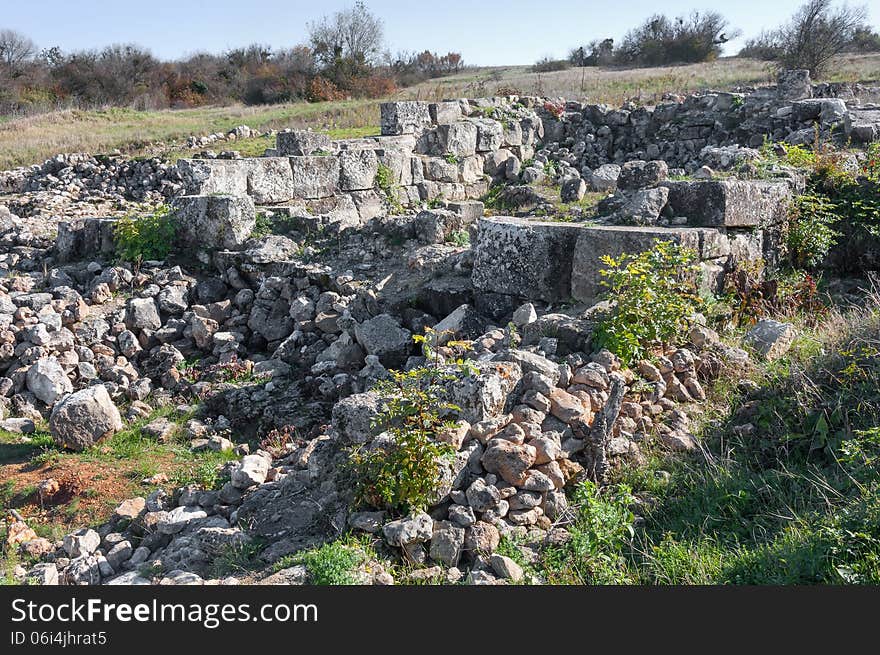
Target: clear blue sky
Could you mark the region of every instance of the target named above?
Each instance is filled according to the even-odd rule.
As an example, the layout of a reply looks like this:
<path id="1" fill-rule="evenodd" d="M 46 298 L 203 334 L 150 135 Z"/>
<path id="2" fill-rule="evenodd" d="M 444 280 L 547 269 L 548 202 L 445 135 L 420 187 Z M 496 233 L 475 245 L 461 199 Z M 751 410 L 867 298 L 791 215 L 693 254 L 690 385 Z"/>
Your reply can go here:
<path id="1" fill-rule="evenodd" d="M 461 52 L 466 63 L 476 65 L 530 64 L 543 55 L 564 56 L 570 47 L 607 36 L 619 39 L 627 30 L 658 10 L 672 16 L 698 9 L 716 9 L 726 16 L 732 25 L 744 31 L 741 38 L 727 45 L 726 54 L 735 54 L 744 38 L 779 24 L 801 4 L 803 0 L 738 0 L 731 2 L 696 0 L 563 0 L 510 0 L 503 2 L 472 0 L 417 0 L 411 1 L 367 0 L 368 7 L 384 21 L 386 41 L 392 52 L 429 49 Z M 102 47 L 111 43 L 139 43 L 164 60 L 199 51 L 220 52 L 228 48 L 259 42 L 282 48 L 306 41 L 308 22 L 352 4 L 354 0 L 202 0 L 153 0 L 144 3 L 125 0 L 3 0 L 0 15 L 0 28 L 12 28 L 27 34 L 41 47 L 58 46 L 65 50 Z M 880 27 L 880 0 L 850 3 L 867 6 L 871 25 Z"/>

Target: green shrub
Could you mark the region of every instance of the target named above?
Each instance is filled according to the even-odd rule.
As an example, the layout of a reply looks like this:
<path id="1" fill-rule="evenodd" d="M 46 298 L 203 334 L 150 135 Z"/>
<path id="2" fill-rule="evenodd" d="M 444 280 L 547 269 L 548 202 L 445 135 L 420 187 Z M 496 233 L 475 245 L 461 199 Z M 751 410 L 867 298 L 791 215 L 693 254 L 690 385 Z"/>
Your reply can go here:
<path id="1" fill-rule="evenodd" d="M 436 335 L 429 331 L 427 336 L 417 335 L 414 339 L 421 344 L 430 364 L 407 371 L 391 371 L 391 378 L 378 383 L 373 389 L 386 399 L 384 407 L 374 424 L 394 439 L 389 446 L 357 447 L 349 452 L 348 467 L 354 479 L 356 499 L 361 503 L 402 513 L 427 508 L 434 498 L 442 476 L 444 464 L 454 455 L 454 449 L 448 444 L 436 441 L 435 436 L 452 425 L 442 417 L 445 413 L 459 411 L 459 407 L 446 400 L 446 384 L 455 379 L 460 372 L 470 370 L 468 364 L 460 360 L 449 367 L 441 363 L 430 344 Z M 447 346 L 456 347 L 458 342 L 448 342 Z"/>
<path id="2" fill-rule="evenodd" d="M 274 233 L 274 225 L 272 219 L 263 212 L 257 212 L 256 214 L 254 227 L 251 232 L 250 238 L 261 238 L 270 235 Z"/>
<path id="3" fill-rule="evenodd" d="M 339 541 L 335 541 L 324 545 L 319 548 L 294 556 L 292 563 L 305 565 L 311 577 L 311 582 L 316 585 L 351 585 L 357 583 L 353 572 L 366 559 L 364 552 L 354 545 Z"/>
<path id="4" fill-rule="evenodd" d="M 839 234 L 833 227 L 838 220 L 837 207 L 827 196 L 809 194 L 805 194 L 797 197 L 793 204 L 786 233 L 786 244 L 790 260 L 796 268 L 814 268 L 821 264 L 836 241 Z"/>
<path id="5" fill-rule="evenodd" d="M 397 197 L 395 186 L 393 179 L 393 171 L 387 166 L 380 163 L 377 168 L 375 179 L 375 185 L 385 196 L 392 213 L 397 214 L 402 213 L 403 208 Z"/>
<path id="6" fill-rule="evenodd" d="M 652 346 L 664 344 L 677 335 L 685 331 L 691 318 L 701 302 L 695 282 L 698 269 L 695 252 L 676 245 L 669 241 L 658 241 L 651 250 L 636 254 L 623 254 L 619 257 L 602 256 L 601 261 L 609 267 L 601 270 L 602 284 L 607 290 L 603 297 L 613 303 L 612 309 L 598 321 L 595 341 L 599 347 L 607 348 L 629 363 L 644 357 Z"/>
<path id="7" fill-rule="evenodd" d="M 460 247 L 465 247 L 470 245 L 470 234 L 468 230 L 464 229 L 452 232 L 446 239 L 447 243 Z"/>
<path id="8" fill-rule="evenodd" d="M 176 234 L 176 227 L 170 209 L 167 205 L 161 205 L 151 212 L 140 215 L 129 214 L 117 220 L 114 226 L 114 235 L 117 255 L 121 260 L 135 262 L 145 260 L 160 260 L 166 258 L 173 248 Z"/>
<path id="9" fill-rule="evenodd" d="M 568 527 L 572 539 L 564 545 L 551 548 L 544 554 L 544 566 L 549 583 L 588 584 L 620 584 L 629 581 L 627 561 L 630 545 L 635 533 L 633 526 L 635 517 L 630 508 L 634 501 L 630 488 L 624 484 L 601 492 L 595 483 L 585 480 L 573 495 L 572 504 L 575 511 L 574 520 Z"/>

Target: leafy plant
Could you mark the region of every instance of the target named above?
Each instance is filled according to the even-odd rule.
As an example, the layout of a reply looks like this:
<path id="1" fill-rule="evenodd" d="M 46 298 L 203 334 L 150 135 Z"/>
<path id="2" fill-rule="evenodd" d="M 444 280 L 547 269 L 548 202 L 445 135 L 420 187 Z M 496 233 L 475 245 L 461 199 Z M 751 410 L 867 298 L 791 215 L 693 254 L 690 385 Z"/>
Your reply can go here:
<path id="1" fill-rule="evenodd" d="M 129 214 L 117 220 L 114 226 L 114 237 L 116 244 L 116 251 L 119 258 L 125 261 L 138 262 L 145 260 L 162 260 L 173 250 L 176 232 L 176 227 L 170 209 L 167 205 L 161 205 L 151 212 L 139 215 Z"/>
<path id="2" fill-rule="evenodd" d="M 447 153 L 444 157 L 445 161 L 450 164 L 458 164 L 460 161 L 459 157 L 453 153 Z"/>
<path id="3" fill-rule="evenodd" d="M 824 195 L 803 194 L 797 197 L 792 208 L 786 233 L 786 244 L 791 262 L 795 267 L 811 269 L 820 265 L 836 242 L 840 234 L 833 227 L 838 220 L 836 204 Z"/>
<path id="4" fill-rule="evenodd" d="M 459 247 L 465 247 L 470 245 L 470 235 L 469 230 L 463 229 L 452 232 L 446 239 L 447 243 L 449 243 Z"/>
<path id="5" fill-rule="evenodd" d="M 571 537 L 570 541 L 564 545 L 551 548 L 544 556 L 544 562 L 550 583 L 597 584 L 619 584 L 627 581 L 626 560 L 629 545 L 634 537 L 634 515 L 630 508 L 634 501 L 630 488 L 623 484 L 603 491 L 592 481 L 584 481 L 574 492 L 572 503 L 575 513 L 573 521 L 568 527 Z"/>
<path id="6" fill-rule="evenodd" d="M 455 454 L 450 445 L 436 440 L 437 433 L 452 427 L 452 422 L 443 418 L 446 413 L 460 411 L 459 407 L 447 401 L 447 385 L 462 373 L 471 371 L 470 365 L 461 359 L 447 365 L 433 346 L 440 336 L 429 330 L 426 335 L 415 335 L 414 340 L 421 344 L 429 364 L 406 371 L 391 371 L 390 379 L 379 382 L 373 389 L 384 398 L 384 408 L 374 422 L 374 427 L 383 430 L 390 438 L 389 443 L 356 447 L 349 452 L 349 467 L 355 481 L 355 495 L 359 501 L 373 506 L 403 513 L 428 507 L 434 498 L 443 473 L 444 463 Z M 447 342 L 447 348 L 460 347 L 460 342 Z"/>
<path id="7" fill-rule="evenodd" d="M 250 235 L 250 238 L 261 238 L 270 235 L 274 233 L 274 225 L 272 220 L 265 212 L 257 212 L 255 219 L 255 223 Z"/>
<path id="8" fill-rule="evenodd" d="M 385 196 L 392 213 L 398 214 L 403 212 L 403 208 L 396 194 L 393 172 L 390 167 L 380 163 L 377 168 L 375 179 L 375 185 Z"/>
<path id="9" fill-rule="evenodd" d="M 354 572 L 357 567 L 365 561 L 367 555 L 356 545 L 342 540 L 338 540 L 323 545 L 319 548 L 294 556 L 292 563 L 305 565 L 311 577 L 311 582 L 316 585 L 351 585 L 356 583 Z"/>
<path id="10" fill-rule="evenodd" d="M 658 241 L 651 250 L 636 254 L 625 253 L 618 257 L 604 256 L 600 260 L 609 267 L 599 271 L 604 280 L 600 283 L 608 289 L 604 297 L 613 303 L 611 310 L 601 318 L 597 327 L 597 346 L 608 348 L 629 363 L 646 356 L 650 348 L 664 344 L 676 335 L 683 333 L 694 313 L 701 303 L 696 284 L 697 265 L 695 252 L 666 241 Z"/>

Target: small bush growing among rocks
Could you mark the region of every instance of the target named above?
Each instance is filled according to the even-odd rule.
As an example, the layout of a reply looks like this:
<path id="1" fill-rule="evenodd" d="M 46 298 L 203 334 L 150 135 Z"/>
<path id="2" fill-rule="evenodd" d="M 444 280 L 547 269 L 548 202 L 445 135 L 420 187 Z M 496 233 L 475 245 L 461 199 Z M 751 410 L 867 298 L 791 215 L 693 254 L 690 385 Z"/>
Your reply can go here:
<path id="1" fill-rule="evenodd" d="M 651 346 L 668 343 L 671 338 L 686 331 L 686 326 L 701 303 L 695 282 L 697 272 L 696 255 L 690 250 L 676 245 L 669 241 L 658 241 L 652 249 L 638 254 L 623 254 L 619 257 L 603 256 L 602 260 L 609 268 L 600 271 L 603 278 L 602 284 L 607 288 L 606 299 L 613 303 L 612 309 L 600 320 L 596 333 L 599 347 L 604 347 L 629 362 L 645 358 Z"/>
<path id="2" fill-rule="evenodd" d="M 172 210 L 166 205 L 161 205 L 151 212 L 140 216 L 130 214 L 118 220 L 114 227 L 114 235 L 118 257 L 124 261 L 161 260 L 168 256 L 173 247 L 176 230 L 175 224 L 170 214 Z"/>

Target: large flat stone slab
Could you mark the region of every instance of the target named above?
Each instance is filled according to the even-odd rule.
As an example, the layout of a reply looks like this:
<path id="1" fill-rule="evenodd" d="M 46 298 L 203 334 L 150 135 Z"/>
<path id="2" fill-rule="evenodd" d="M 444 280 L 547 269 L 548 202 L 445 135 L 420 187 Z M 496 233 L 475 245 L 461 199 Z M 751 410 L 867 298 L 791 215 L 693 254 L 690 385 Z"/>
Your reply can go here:
<path id="1" fill-rule="evenodd" d="M 856 108 L 849 110 L 845 116 L 844 123 L 845 135 L 849 138 L 856 142 L 868 143 L 880 139 L 880 106 L 875 106 L 871 108 Z"/>
<path id="2" fill-rule="evenodd" d="M 177 238 L 181 245 L 209 249 L 239 249 L 249 237 L 255 225 L 255 205 L 248 195 L 195 195 L 193 196 L 181 196 L 175 199 L 172 206 L 177 227 Z"/>
<path id="3" fill-rule="evenodd" d="M 179 159 L 177 165 L 187 195 L 204 195 L 217 194 L 246 195 L 248 191 L 248 174 L 251 168 L 250 160 L 242 159 L 235 160 L 215 159 Z"/>
<path id="4" fill-rule="evenodd" d="M 334 156 L 295 156 L 289 158 L 292 173 L 294 198 L 307 199 L 325 198 L 333 195 L 338 192 L 340 173 L 340 163 L 338 158 Z"/>
<path id="5" fill-rule="evenodd" d="M 669 189 L 668 204 L 676 216 L 687 216 L 689 225 L 707 227 L 753 227 L 779 224 L 784 221 L 791 196 L 790 188 L 786 183 L 757 180 L 727 180 L 668 181 L 661 184 Z"/>
<path id="6" fill-rule="evenodd" d="M 249 160 L 249 168 L 247 180 L 247 191 L 252 197 L 255 204 L 261 205 L 286 202 L 294 197 L 295 193 L 292 170 L 289 158 L 285 157 L 263 157 Z"/>
<path id="7" fill-rule="evenodd" d="M 506 217 L 490 217 L 479 219 L 472 280 L 475 288 L 485 291 L 553 302 L 570 300 L 573 248 L 582 227 L 563 223 L 542 222 Z"/>
<path id="8" fill-rule="evenodd" d="M 651 249 L 656 242 L 665 240 L 693 250 L 701 260 L 721 258 L 731 253 L 727 237 L 715 229 L 612 226 L 585 226 L 580 229 L 576 242 L 572 246 L 571 297 L 580 302 L 595 303 L 603 291 L 601 270 L 608 267 L 601 260 L 602 255 L 619 256 L 624 253 L 638 253 Z"/>

